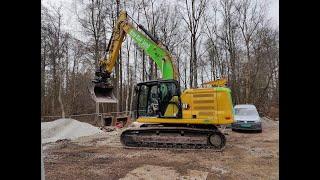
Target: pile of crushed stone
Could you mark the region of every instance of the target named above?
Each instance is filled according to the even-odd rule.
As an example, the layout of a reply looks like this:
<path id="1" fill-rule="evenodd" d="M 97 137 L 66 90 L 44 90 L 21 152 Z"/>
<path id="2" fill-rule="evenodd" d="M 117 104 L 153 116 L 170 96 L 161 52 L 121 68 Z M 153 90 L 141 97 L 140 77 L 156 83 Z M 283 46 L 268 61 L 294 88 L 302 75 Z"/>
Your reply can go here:
<path id="1" fill-rule="evenodd" d="M 68 139 L 73 140 L 80 137 L 94 135 L 94 134 L 103 133 L 103 131 L 99 129 L 99 128 L 87 123 L 76 121 L 78 120 L 63 118 L 62 119 L 58 119 L 54 121 L 48 122 L 43 122 L 41 123 L 41 127 L 42 143 L 56 142 L 57 140 Z"/>

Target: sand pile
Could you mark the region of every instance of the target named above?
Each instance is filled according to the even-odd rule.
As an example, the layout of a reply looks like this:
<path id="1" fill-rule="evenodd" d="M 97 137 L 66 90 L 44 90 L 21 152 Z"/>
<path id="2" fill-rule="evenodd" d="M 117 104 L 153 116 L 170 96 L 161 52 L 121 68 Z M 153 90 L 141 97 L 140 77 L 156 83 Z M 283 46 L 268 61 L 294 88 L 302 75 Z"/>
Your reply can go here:
<path id="1" fill-rule="evenodd" d="M 72 119 L 60 119 L 50 122 L 43 122 L 41 123 L 41 127 L 42 143 L 54 142 L 58 140 L 64 139 L 68 139 L 73 140 L 80 137 L 94 135 L 94 134 L 103 133 L 98 127 L 95 127 L 90 124 L 82 122 Z"/>

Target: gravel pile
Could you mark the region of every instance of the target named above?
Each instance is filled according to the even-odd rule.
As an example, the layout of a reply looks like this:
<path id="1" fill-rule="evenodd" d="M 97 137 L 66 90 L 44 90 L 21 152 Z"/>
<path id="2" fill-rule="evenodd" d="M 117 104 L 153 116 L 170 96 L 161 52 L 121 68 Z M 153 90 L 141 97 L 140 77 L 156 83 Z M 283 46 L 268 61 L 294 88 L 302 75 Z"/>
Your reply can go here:
<path id="1" fill-rule="evenodd" d="M 103 133 L 98 127 L 95 127 L 90 124 L 82 122 L 72 119 L 60 119 L 50 122 L 43 122 L 41 123 L 41 127 L 42 143 L 56 142 L 58 140 L 64 139 L 68 139 L 73 140 L 80 137 L 94 135 L 94 134 Z"/>

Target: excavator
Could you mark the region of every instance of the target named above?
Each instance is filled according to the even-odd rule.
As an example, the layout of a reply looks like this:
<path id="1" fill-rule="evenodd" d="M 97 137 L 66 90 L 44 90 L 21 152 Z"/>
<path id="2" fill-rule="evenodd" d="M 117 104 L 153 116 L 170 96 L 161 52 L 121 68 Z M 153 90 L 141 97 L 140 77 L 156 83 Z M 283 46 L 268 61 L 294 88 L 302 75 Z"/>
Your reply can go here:
<path id="1" fill-rule="evenodd" d="M 140 124 L 139 127 L 130 127 L 123 131 L 120 137 L 120 141 L 124 147 L 141 148 L 157 148 L 200 149 L 209 149 L 222 150 L 225 146 L 226 142 L 226 138 L 222 132 L 216 127 L 220 125 L 228 125 L 234 122 L 233 107 L 230 89 L 224 86 L 220 81 L 217 83 L 211 82 L 212 87 L 202 88 L 195 88 L 187 89 L 181 92 L 179 83 L 177 79 L 178 74 L 172 57 L 167 47 L 149 32 L 141 25 L 135 22 L 123 9 L 119 14 L 118 18 L 113 30 L 107 49 L 108 54 L 99 61 L 99 67 L 96 72 L 90 92 L 95 102 L 114 103 L 118 102 L 113 93 L 113 87 L 111 79 L 111 74 L 119 55 L 119 51 L 125 38 L 128 34 L 133 40 L 156 64 L 162 75 L 161 79 L 138 83 L 135 88 L 136 121 Z M 137 26 L 136 28 L 129 20 L 130 17 Z M 218 83 L 218 86 L 213 85 Z"/>

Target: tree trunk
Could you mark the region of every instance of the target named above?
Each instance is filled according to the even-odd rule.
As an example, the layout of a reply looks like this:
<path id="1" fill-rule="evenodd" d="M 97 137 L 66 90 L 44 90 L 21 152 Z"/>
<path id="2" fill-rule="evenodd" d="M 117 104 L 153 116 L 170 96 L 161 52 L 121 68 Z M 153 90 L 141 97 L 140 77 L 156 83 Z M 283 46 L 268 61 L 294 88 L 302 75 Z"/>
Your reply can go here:
<path id="1" fill-rule="evenodd" d="M 119 89 L 120 89 L 119 95 L 120 93 L 119 102 L 121 103 L 118 103 L 119 107 L 119 111 L 123 111 L 123 82 L 122 67 L 122 62 L 121 47 L 119 53 L 119 73 L 120 85 Z"/>
<path id="2" fill-rule="evenodd" d="M 142 80 L 144 83 L 145 79 L 145 53 L 143 49 L 142 51 Z"/>
<path id="3" fill-rule="evenodd" d="M 193 58 L 194 56 L 193 55 L 194 51 L 192 50 L 193 46 L 193 39 L 191 35 L 190 53 L 191 51 L 190 64 L 190 76 L 189 74 L 190 78 L 190 88 L 193 88 L 194 87 L 193 84 L 194 86 L 193 82 L 194 78 L 194 74 L 192 73 L 194 73 L 194 69 L 192 68 L 194 68 L 193 61 L 194 63 Z"/>
<path id="4" fill-rule="evenodd" d="M 53 55 L 52 59 L 53 63 L 52 61 L 53 65 L 53 81 L 52 96 L 51 103 L 52 101 L 51 114 L 54 115 L 55 115 L 55 102 L 57 95 L 56 97 L 57 87 L 57 83 L 56 68 L 56 59 L 55 55 Z"/>
<path id="5" fill-rule="evenodd" d="M 137 70 L 137 56 L 138 54 L 137 47 L 138 46 L 134 45 L 134 69 L 133 82 L 131 84 L 131 91 L 130 104 L 130 108 L 129 110 L 131 113 L 133 105 L 134 89 L 134 85 L 136 84 Z"/>
<path id="6" fill-rule="evenodd" d="M 184 77 L 185 81 L 184 84 L 185 89 L 187 89 L 187 68 L 185 65 L 184 72 Z"/>
<path id="7" fill-rule="evenodd" d="M 193 79 L 194 83 L 194 87 L 197 88 L 198 86 L 198 81 L 197 83 L 198 78 L 197 69 L 198 69 L 197 54 L 196 46 L 196 42 L 195 33 L 193 36 L 193 46 L 192 44 L 193 48 L 193 71 L 194 81 Z"/>
<path id="8" fill-rule="evenodd" d="M 45 89 L 45 65 L 47 53 L 46 55 L 47 48 L 46 50 L 46 46 L 45 44 L 44 49 L 41 61 L 41 98 L 42 96 L 41 101 L 41 115 L 44 115 L 44 111 L 45 109 L 44 105 Z"/>
<path id="9" fill-rule="evenodd" d="M 115 85 L 116 97 L 118 100 L 118 102 L 116 106 L 116 111 L 119 112 L 120 110 L 121 99 L 120 98 L 120 94 L 119 89 L 120 91 L 119 84 L 119 66 L 121 54 L 121 50 L 120 48 L 119 54 L 115 67 L 115 74 L 116 78 L 115 79 L 115 83 L 114 83 Z M 116 3 L 117 3 L 116 14 L 116 18 L 118 18 L 119 14 L 119 1 L 117 0 Z M 113 21 L 114 23 L 116 22 L 114 21 Z"/>
<path id="10" fill-rule="evenodd" d="M 126 91 L 126 108 L 125 111 L 129 111 L 129 109 L 130 107 L 129 107 L 129 97 L 130 97 L 130 85 L 132 84 L 132 78 L 131 77 L 128 77 L 127 91 Z M 131 73 L 128 73 L 128 76 L 129 76 L 129 74 L 130 74 L 130 76 L 131 76 Z M 129 71 L 130 72 L 130 71 Z M 131 82 L 131 83 L 130 83 Z"/>
<path id="11" fill-rule="evenodd" d="M 131 76 L 129 64 L 130 63 L 129 59 L 130 61 L 130 49 L 128 43 L 127 46 L 127 83 L 128 81 L 127 85 L 126 98 L 125 108 L 126 107 L 125 111 L 128 111 L 129 107 L 129 96 L 130 90 L 129 86 L 130 88 L 130 83 L 132 83 L 132 78 L 130 78 Z"/>
<path id="12" fill-rule="evenodd" d="M 59 88 L 59 91 L 58 100 L 60 104 L 61 110 L 61 114 L 62 118 L 65 118 L 65 111 L 62 98 L 62 83 L 63 85 L 62 81 L 63 81 L 61 77 Z"/>
<path id="13" fill-rule="evenodd" d="M 149 56 L 148 60 L 149 58 L 149 64 L 150 68 L 149 66 L 150 71 L 148 76 L 148 80 L 153 80 L 154 74 L 154 66 L 153 68 L 154 64 L 153 61 Z"/>

